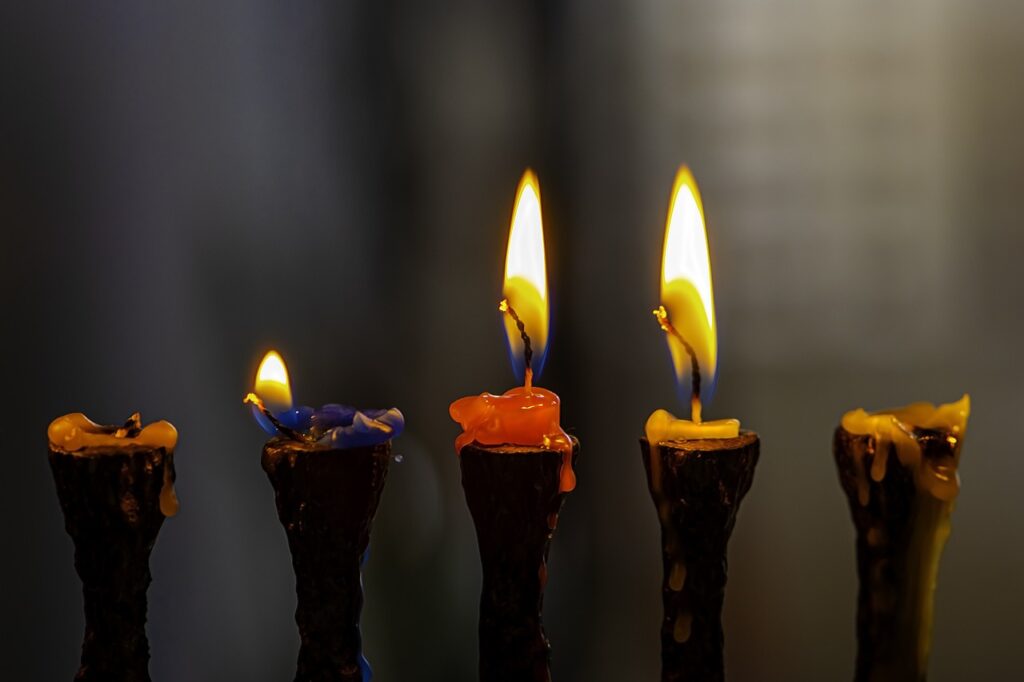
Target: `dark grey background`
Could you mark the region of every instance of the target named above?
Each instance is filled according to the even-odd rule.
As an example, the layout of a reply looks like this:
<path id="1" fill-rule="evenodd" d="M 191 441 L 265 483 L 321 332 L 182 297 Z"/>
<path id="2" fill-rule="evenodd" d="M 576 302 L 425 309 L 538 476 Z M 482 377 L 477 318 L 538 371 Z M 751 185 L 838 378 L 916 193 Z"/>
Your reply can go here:
<path id="1" fill-rule="evenodd" d="M 852 530 L 831 462 L 830 434 L 844 409 L 973 395 L 974 407 L 962 463 L 963 488 L 940 576 L 931 680 L 1005 679 L 1019 673 L 1022 550 L 1020 317 L 1024 144 L 1024 11 L 1010 2 L 669 3 L 656 0 L 498 3 L 453 0 L 425 4 L 378 2 L 5 3 L 0 13 L 0 244 L 3 501 L 1 678 L 23 680 L 70 680 L 77 663 L 82 627 L 79 586 L 45 458 L 45 427 L 52 417 L 74 410 L 113 423 L 136 411 L 177 424 L 180 515 L 166 523 L 154 552 L 149 627 L 155 681 L 290 680 L 297 648 L 291 563 L 258 456 L 263 438 L 240 403 L 263 350 L 277 346 L 289 362 L 298 399 L 401 406 L 410 422 L 378 516 L 366 577 L 365 647 L 380 680 L 474 680 L 479 571 L 471 522 L 462 497 L 447 405 L 453 398 L 512 385 L 496 311 L 513 190 L 525 165 L 541 176 L 554 302 L 552 351 L 542 383 L 562 395 L 565 425 L 583 440 L 578 489 L 568 501 L 553 549 L 546 612 L 557 682 L 657 679 L 660 559 L 656 518 L 645 487 L 636 439 L 654 407 L 678 408 L 664 342 L 653 320 L 664 217 L 676 164 L 690 162 L 701 184 L 710 227 L 721 344 L 720 383 L 709 416 L 738 416 L 764 439 L 761 465 L 733 539 L 726 616 L 730 680 L 841 680 L 852 676 L 854 577 Z"/>

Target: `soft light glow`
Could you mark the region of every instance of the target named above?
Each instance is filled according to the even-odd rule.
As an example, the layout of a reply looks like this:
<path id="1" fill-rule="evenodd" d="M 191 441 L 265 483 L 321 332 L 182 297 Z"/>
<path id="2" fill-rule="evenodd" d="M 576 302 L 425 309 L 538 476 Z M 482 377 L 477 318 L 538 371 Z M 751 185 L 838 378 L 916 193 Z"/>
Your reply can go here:
<path id="1" fill-rule="evenodd" d="M 533 350 L 532 369 L 535 376 L 539 375 L 544 363 L 548 336 L 549 316 L 545 254 L 539 183 L 533 171 L 528 169 L 524 173 L 517 190 L 507 249 L 503 294 L 524 324 Z M 521 381 L 524 377 L 524 345 L 515 323 L 508 314 L 503 316 L 514 370 Z"/>
<path id="2" fill-rule="evenodd" d="M 254 387 L 254 393 L 261 399 L 268 410 L 273 413 L 280 413 L 291 409 L 293 404 L 287 369 L 282 357 L 274 350 L 269 350 L 261 362 L 257 371 Z"/>
<path id="3" fill-rule="evenodd" d="M 688 167 L 681 166 L 676 176 L 666 226 L 662 270 L 661 301 L 673 326 L 694 349 L 701 373 L 701 398 L 707 402 L 713 392 L 717 366 L 717 338 L 709 250 L 702 203 L 697 185 Z M 691 361 L 682 343 L 671 335 L 666 335 L 680 387 L 689 393 Z"/>

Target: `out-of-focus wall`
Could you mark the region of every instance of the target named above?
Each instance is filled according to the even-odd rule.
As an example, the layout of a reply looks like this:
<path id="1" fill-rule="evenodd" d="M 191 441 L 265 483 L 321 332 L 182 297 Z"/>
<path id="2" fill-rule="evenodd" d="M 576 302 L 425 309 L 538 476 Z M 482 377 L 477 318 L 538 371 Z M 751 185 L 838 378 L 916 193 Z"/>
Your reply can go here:
<path id="1" fill-rule="evenodd" d="M 852 675 L 855 584 L 852 529 L 831 461 L 830 434 L 844 409 L 973 395 L 974 410 L 962 462 L 963 491 L 940 576 L 931 680 L 1003 679 L 1015 672 L 1014 633 L 1024 597 L 1016 582 L 1023 568 L 1021 465 L 1011 433 L 1019 411 L 1020 259 L 1024 168 L 1023 11 L 1010 3 L 595 2 L 501 5 L 449 0 L 422 7 L 390 2 L 133 5 L 8 5 L 0 9 L 0 280 L 5 296 L 0 368 L 7 384 L 0 430 L 5 456 L 2 668 L 17 680 L 59 679 L 74 672 L 82 629 L 79 586 L 45 458 L 44 429 L 53 416 L 79 410 L 111 423 L 136 410 L 177 424 L 180 515 L 166 523 L 154 552 L 149 625 L 154 680 L 287 680 L 297 652 L 292 571 L 259 456 L 262 437 L 239 402 L 266 347 L 283 351 L 301 401 L 401 406 L 409 420 L 375 525 L 364 616 L 366 650 L 381 680 L 475 680 L 479 570 L 472 526 L 462 495 L 447 405 L 453 398 L 511 385 L 496 308 L 515 182 L 527 164 L 540 173 L 554 307 L 551 350 L 542 383 L 562 395 L 564 424 L 583 441 L 578 488 L 567 501 L 552 553 L 545 615 L 558 682 L 657 679 L 660 565 L 657 524 L 635 442 L 651 409 L 679 406 L 661 333 L 653 320 L 668 192 L 678 163 L 690 163 L 700 183 L 708 218 L 720 329 L 720 378 L 711 416 L 736 416 L 763 436 L 761 465 L 732 542 L 726 620 L 730 680 L 838 680 Z"/>

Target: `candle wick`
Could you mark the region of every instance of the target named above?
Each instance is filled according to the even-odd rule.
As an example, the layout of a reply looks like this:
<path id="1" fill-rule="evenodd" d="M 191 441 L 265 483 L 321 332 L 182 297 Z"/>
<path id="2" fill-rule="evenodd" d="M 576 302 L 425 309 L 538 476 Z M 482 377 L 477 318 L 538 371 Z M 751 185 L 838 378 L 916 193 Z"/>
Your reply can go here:
<path id="1" fill-rule="evenodd" d="M 136 412 L 131 415 L 126 421 L 123 426 L 117 427 L 118 426 L 103 427 L 101 430 L 106 433 L 111 434 L 116 438 L 135 438 L 141 433 L 141 418 L 140 413 Z"/>
<path id="2" fill-rule="evenodd" d="M 243 404 L 252 404 L 263 414 L 280 433 L 293 440 L 308 443 L 314 443 L 318 441 L 317 437 L 299 432 L 284 425 L 266 408 L 262 400 L 254 393 L 250 392 L 243 400 Z"/>
<path id="3" fill-rule="evenodd" d="M 672 324 L 664 306 L 659 306 L 653 313 L 663 331 L 675 338 L 682 344 L 691 361 L 692 376 L 691 385 L 691 407 L 693 420 L 698 424 L 701 420 L 701 404 L 700 400 L 701 382 L 700 367 L 695 351 L 688 341 L 684 338 Z"/>
<path id="4" fill-rule="evenodd" d="M 524 344 L 524 358 L 525 364 L 524 383 L 527 389 L 532 388 L 532 355 L 533 355 L 530 338 L 526 331 L 525 325 L 509 302 L 506 297 L 499 303 L 499 310 L 509 315 L 514 321 L 522 339 Z"/>

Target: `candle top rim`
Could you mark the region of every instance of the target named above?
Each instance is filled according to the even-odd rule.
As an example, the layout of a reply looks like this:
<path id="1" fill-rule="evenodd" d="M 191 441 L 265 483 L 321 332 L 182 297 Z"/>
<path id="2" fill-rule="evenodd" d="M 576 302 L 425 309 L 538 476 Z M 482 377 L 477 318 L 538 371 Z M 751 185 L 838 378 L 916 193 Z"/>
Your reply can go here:
<path id="1" fill-rule="evenodd" d="M 562 452 L 553 448 L 545 446 L 541 444 L 536 445 L 511 443 L 493 444 L 486 444 L 475 440 L 462 446 L 459 452 L 460 455 L 468 448 L 472 447 L 484 451 L 505 454 L 515 455 L 524 454 L 546 454 L 548 453 L 562 456 Z M 578 448 L 580 444 L 579 439 L 572 435 L 568 435 L 569 441 L 574 448 Z"/>
<path id="2" fill-rule="evenodd" d="M 664 439 L 653 443 L 646 435 L 640 437 L 640 442 L 646 442 L 650 445 L 669 446 L 678 445 L 680 449 L 699 449 L 703 451 L 713 451 L 730 449 L 759 440 L 759 434 L 753 430 L 740 428 L 736 436 L 724 437 L 676 438 Z"/>
<path id="3" fill-rule="evenodd" d="M 294 439 L 282 434 L 278 434 L 265 441 L 264 447 L 282 450 L 289 449 L 302 454 L 325 453 L 340 453 L 361 450 L 376 450 L 390 447 L 392 442 L 391 438 L 377 442 L 347 447 L 335 447 L 328 441 L 321 440 L 315 441 L 302 441 Z"/>
<path id="4" fill-rule="evenodd" d="M 143 427 L 138 413 L 133 414 L 124 426 L 98 424 L 80 412 L 63 415 L 53 420 L 48 427 L 47 432 L 50 449 L 60 453 L 98 455 L 162 448 L 172 453 L 177 443 L 178 432 L 172 423 L 164 420 L 155 421 Z"/>
<path id="5" fill-rule="evenodd" d="M 845 412 L 841 419 L 841 428 L 854 435 L 877 436 L 879 426 L 884 423 L 909 431 L 928 430 L 947 432 L 962 435 L 966 430 L 970 407 L 970 396 L 966 393 L 958 400 L 950 403 L 938 404 L 924 401 L 912 403 L 902 406 L 869 412 L 862 408 L 858 408 Z"/>

